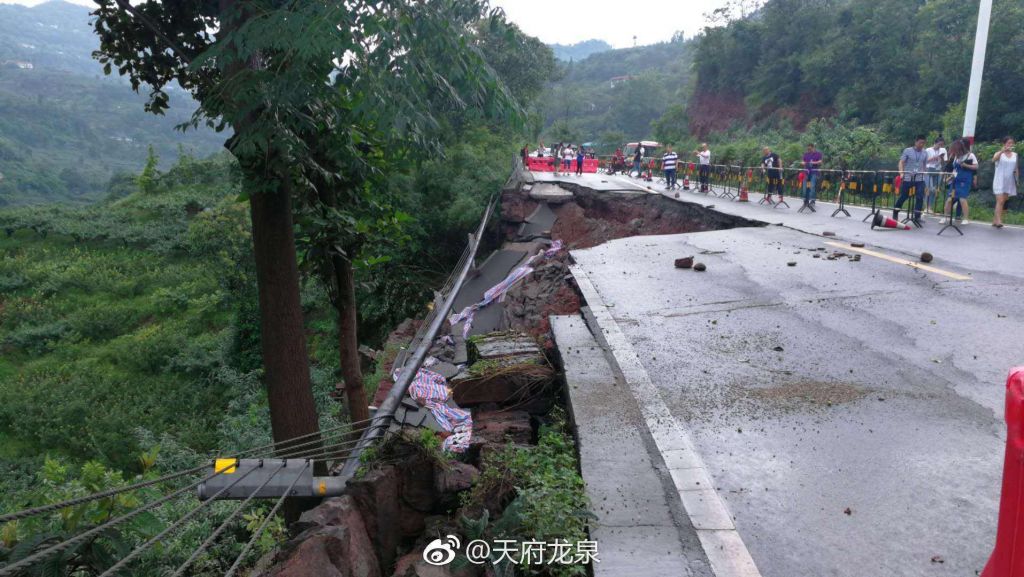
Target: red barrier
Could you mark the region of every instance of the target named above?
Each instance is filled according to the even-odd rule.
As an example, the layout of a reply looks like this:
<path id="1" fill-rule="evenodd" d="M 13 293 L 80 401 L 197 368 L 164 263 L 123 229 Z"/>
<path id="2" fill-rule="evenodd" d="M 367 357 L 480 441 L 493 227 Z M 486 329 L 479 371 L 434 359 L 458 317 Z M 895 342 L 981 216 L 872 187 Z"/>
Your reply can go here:
<path id="1" fill-rule="evenodd" d="M 1007 428 L 1007 440 L 1004 464 L 1004 471 L 996 543 L 992 554 L 980 577 L 1024 577 L 1024 366 L 1011 369 L 1006 385 L 1005 417 Z"/>
<path id="2" fill-rule="evenodd" d="M 536 172 L 554 172 L 554 157 L 545 157 L 539 158 L 531 156 L 526 158 L 526 166 L 528 170 Z M 596 173 L 598 169 L 599 160 L 586 158 L 583 162 L 583 173 Z M 573 159 L 568 170 L 564 169 L 564 164 L 559 163 L 559 172 L 575 172 L 577 161 Z"/>

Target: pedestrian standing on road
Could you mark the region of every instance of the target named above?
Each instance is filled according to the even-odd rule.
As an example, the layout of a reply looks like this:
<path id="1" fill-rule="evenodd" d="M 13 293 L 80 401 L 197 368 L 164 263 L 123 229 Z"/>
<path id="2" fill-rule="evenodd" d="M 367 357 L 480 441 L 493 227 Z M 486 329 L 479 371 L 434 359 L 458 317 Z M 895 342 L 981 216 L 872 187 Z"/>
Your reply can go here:
<path id="1" fill-rule="evenodd" d="M 770 147 L 766 146 L 763 148 L 762 169 L 767 180 L 765 196 L 770 201 L 773 190 L 778 194 L 779 202 L 783 202 L 782 177 L 782 162 L 780 156 L 772 151 Z"/>
<path id="2" fill-rule="evenodd" d="M 925 212 L 929 214 L 933 213 L 934 202 L 938 191 L 942 184 L 942 177 L 941 173 L 946 162 L 947 156 L 944 139 L 940 136 L 935 141 L 932 147 L 926 148 L 927 160 L 927 170 L 925 199 L 924 202 Z"/>
<path id="3" fill-rule="evenodd" d="M 700 192 L 709 192 L 709 180 L 711 164 L 711 152 L 707 143 L 702 143 L 699 150 L 693 152 L 698 158 L 699 169 L 698 170 L 698 177 L 700 185 Z"/>
<path id="4" fill-rule="evenodd" d="M 563 153 L 563 171 L 568 175 L 571 169 L 571 164 L 574 153 L 571 143 L 565 146 Z"/>
<path id="5" fill-rule="evenodd" d="M 963 224 L 969 224 L 969 214 L 968 199 L 978 168 L 978 159 L 970 150 L 970 143 L 963 139 L 959 139 L 952 144 L 950 151 L 950 156 L 953 160 L 952 195 L 946 199 L 944 214 L 948 216 L 950 212 L 954 197 L 962 209 L 963 219 L 956 219 Z"/>
<path id="6" fill-rule="evenodd" d="M 584 149 L 581 145 L 576 153 L 576 176 L 582 176 L 583 172 L 583 166 L 585 158 L 585 153 Z"/>
<path id="7" fill-rule="evenodd" d="M 900 157 L 898 169 L 902 176 L 902 183 L 899 197 L 894 206 L 893 219 L 897 221 L 899 212 L 913 192 L 915 206 L 912 220 L 917 226 L 922 226 L 921 216 L 925 190 L 924 174 L 927 170 L 928 154 L 924 151 L 926 140 L 924 136 L 918 136 L 913 146 L 905 148 Z"/>
<path id="8" fill-rule="evenodd" d="M 553 145 L 551 152 L 552 152 L 553 166 L 554 176 L 559 176 L 559 169 L 561 161 L 562 149 L 563 145 L 560 143 L 554 146 Z"/>
<path id="9" fill-rule="evenodd" d="M 1003 139 L 1003 147 L 992 157 L 995 164 L 995 173 L 993 183 L 993 191 L 996 201 L 993 224 L 997 228 L 1003 228 L 1002 216 L 1009 197 L 1017 195 L 1017 182 L 1020 176 L 1020 165 L 1017 154 L 1014 150 L 1015 141 L 1011 136 Z"/>
<path id="10" fill-rule="evenodd" d="M 642 147 L 638 146 L 635 151 L 633 159 L 633 168 L 637 173 L 637 178 L 642 177 L 642 169 L 643 151 Z"/>
<path id="11" fill-rule="evenodd" d="M 804 206 L 814 207 L 816 200 L 816 188 L 821 166 L 823 161 L 823 156 L 821 152 L 817 151 L 814 144 L 811 143 L 806 146 L 806 151 L 802 158 L 804 167 L 804 171 L 805 177 L 803 185 L 803 191 Z"/>
<path id="12" fill-rule="evenodd" d="M 676 180 L 678 156 L 673 150 L 671 144 L 668 144 L 662 159 L 662 167 L 665 177 L 667 190 L 671 190 L 677 187 Z"/>

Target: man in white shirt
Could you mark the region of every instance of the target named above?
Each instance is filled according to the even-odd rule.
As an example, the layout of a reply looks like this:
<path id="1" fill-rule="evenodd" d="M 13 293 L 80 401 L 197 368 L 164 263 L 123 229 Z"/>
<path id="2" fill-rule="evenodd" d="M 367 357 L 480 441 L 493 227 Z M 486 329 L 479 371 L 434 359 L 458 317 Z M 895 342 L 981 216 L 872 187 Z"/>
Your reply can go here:
<path id="1" fill-rule="evenodd" d="M 940 187 L 942 180 L 940 173 L 944 168 L 947 161 L 947 151 L 945 147 L 944 139 L 940 136 L 935 141 L 932 147 L 926 148 L 927 158 L 926 166 L 928 172 L 926 182 L 926 188 L 924 205 L 926 213 L 933 213 L 932 209 L 938 188 Z"/>
<path id="2" fill-rule="evenodd" d="M 711 153 L 707 144 L 706 143 L 702 143 L 699 151 L 695 151 L 694 154 L 698 157 L 699 165 L 699 172 L 700 192 L 709 192 L 709 182 Z"/>

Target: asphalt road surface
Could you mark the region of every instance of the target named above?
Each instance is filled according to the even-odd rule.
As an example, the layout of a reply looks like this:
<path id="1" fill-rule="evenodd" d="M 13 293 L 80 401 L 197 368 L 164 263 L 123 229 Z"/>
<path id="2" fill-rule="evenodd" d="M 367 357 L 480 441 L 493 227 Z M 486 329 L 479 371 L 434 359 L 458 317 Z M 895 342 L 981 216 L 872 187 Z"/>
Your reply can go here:
<path id="1" fill-rule="evenodd" d="M 760 206 L 767 222 L 787 220 L 780 226 L 618 240 L 572 254 L 604 300 L 675 417 L 690 430 L 716 486 L 762 574 L 768 577 L 972 576 L 984 566 L 994 542 L 1005 436 L 1002 415 L 1006 372 L 1015 364 L 1024 364 L 1024 312 L 1022 302 L 1024 235 L 1019 231 L 1000 237 L 974 223 L 960 242 L 935 236 L 936 224 L 923 231 L 870 232 L 857 218 L 838 223 L 819 208 L 818 215 L 782 215 Z M 921 247 L 937 246 L 933 272 L 907 267 Z M 758 207 L 702 198 L 695 201 L 756 218 Z M 707 272 L 674 269 L 673 260 L 688 255 L 707 265 Z M 850 249 L 848 241 L 865 238 L 871 255 Z M 838 238 L 817 235 L 826 227 L 840 232 Z"/>

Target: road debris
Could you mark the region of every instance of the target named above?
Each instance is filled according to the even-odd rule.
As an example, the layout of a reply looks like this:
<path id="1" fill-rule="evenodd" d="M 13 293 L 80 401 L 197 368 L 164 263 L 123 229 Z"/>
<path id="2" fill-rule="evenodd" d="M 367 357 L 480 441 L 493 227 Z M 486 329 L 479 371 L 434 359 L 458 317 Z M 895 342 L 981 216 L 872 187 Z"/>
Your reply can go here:
<path id="1" fill-rule="evenodd" d="M 688 269 L 693 267 L 694 257 L 690 256 L 674 260 L 674 264 L 675 268 Z"/>
<path id="2" fill-rule="evenodd" d="M 703 263 L 697 262 L 699 263 L 694 264 L 693 266 L 693 270 L 700 272 L 702 272 L 706 270 L 707 266 Z"/>
<path id="3" fill-rule="evenodd" d="M 923 252 L 920 256 L 920 260 L 925 263 L 929 263 L 933 261 L 933 256 L 931 253 L 927 252 Z"/>

